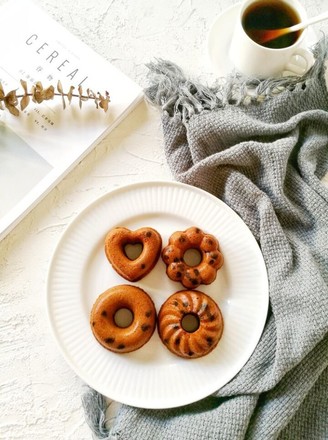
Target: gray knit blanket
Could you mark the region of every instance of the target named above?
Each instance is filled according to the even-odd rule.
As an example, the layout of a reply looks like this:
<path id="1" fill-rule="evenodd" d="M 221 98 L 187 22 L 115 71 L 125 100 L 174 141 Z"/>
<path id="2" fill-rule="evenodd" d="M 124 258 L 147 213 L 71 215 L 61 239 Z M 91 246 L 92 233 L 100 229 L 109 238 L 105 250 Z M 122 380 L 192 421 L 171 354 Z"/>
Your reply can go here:
<path id="1" fill-rule="evenodd" d="M 328 189 L 321 181 L 328 168 L 328 92 L 326 87 L 324 62 L 327 57 L 327 42 L 323 39 L 313 48 L 316 63 L 304 78 L 274 79 L 263 81 L 233 75 L 220 85 L 209 87 L 188 80 L 178 67 L 168 62 L 160 61 L 150 65 L 150 85 L 146 92 L 149 100 L 161 109 L 166 157 L 175 178 L 182 182 L 202 188 L 222 200 L 238 213 L 251 230 L 261 248 L 268 272 L 270 296 L 270 307 L 265 329 L 256 349 L 247 363 L 231 381 L 214 394 L 196 403 L 178 408 L 162 410 L 140 409 L 122 405 L 113 424 L 105 423 L 106 400 L 90 388 L 83 397 L 87 420 L 96 438 L 123 440 L 212 440 L 264 439 L 313 440 L 328 439 Z"/>

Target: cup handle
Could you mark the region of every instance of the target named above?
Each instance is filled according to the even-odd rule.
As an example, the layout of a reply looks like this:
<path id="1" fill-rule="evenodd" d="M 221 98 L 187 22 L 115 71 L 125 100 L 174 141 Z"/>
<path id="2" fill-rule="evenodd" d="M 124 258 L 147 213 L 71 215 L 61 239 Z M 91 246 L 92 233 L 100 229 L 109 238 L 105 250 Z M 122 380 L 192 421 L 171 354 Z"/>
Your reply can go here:
<path id="1" fill-rule="evenodd" d="M 282 76 L 288 76 L 292 75 L 301 76 L 305 74 L 310 68 L 314 63 L 314 57 L 312 53 L 308 50 L 301 48 L 297 48 L 293 53 L 289 61 L 286 65 Z"/>

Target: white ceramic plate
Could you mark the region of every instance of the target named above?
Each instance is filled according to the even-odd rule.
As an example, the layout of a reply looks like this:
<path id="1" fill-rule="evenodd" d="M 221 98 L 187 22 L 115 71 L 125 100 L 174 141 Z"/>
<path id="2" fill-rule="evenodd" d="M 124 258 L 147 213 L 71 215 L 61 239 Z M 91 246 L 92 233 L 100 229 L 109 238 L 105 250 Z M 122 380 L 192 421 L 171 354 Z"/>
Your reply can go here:
<path id="1" fill-rule="evenodd" d="M 238 3 L 223 11 L 214 21 L 209 32 L 208 37 L 207 46 L 210 63 L 215 74 L 219 77 L 226 77 L 233 69 L 233 65 L 229 57 L 229 49 L 236 20 L 242 3 Z M 312 27 L 308 27 L 307 30 L 306 42 L 306 47 L 309 47 L 316 43 L 318 39 Z"/>
<path id="2" fill-rule="evenodd" d="M 56 249 L 51 264 L 48 279 L 47 307 L 50 324 L 61 351 L 71 367 L 82 380 L 104 395 L 119 402 L 143 408 L 169 408 L 191 403 L 210 395 L 231 380 L 247 361 L 258 343 L 265 323 L 268 307 L 268 283 L 266 269 L 259 247 L 253 236 L 240 217 L 221 201 L 206 192 L 191 186 L 173 182 L 147 182 L 127 186 L 113 191 L 97 200 L 78 215 L 64 233 Z M 128 283 L 112 269 L 105 256 L 103 243 L 106 233 L 112 228 L 121 225 L 133 230 L 143 226 L 150 226 L 158 230 L 165 246 L 172 232 L 196 226 L 218 237 L 226 261 L 218 273 L 216 281 L 208 286 L 201 286 L 197 289 L 213 297 L 221 308 L 225 324 L 223 335 L 217 347 L 208 355 L 202 358 L 185 360 L 170 353 L 161 342 L 156 330 L 149 342 L 139 350 L 128 354 L 115 354 L 102 347 L 95 339 L 89 326 L 89 316 L 92 306 L 98 295 L 111 286 Z M 158 310 L 170 294 L 183 288 L 180 284 L 169 280 L 165 272 L 166 267 L 160 259 L 152 272 L 135 284 L 141 287 L 150 294 Z"/>

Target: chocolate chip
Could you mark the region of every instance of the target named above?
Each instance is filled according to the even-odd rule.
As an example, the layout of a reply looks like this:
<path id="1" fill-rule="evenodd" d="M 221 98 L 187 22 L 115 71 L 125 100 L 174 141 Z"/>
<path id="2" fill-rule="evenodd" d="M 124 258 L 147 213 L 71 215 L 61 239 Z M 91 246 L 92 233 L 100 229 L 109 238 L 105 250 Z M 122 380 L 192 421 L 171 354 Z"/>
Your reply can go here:
<path id="1" fill-rule="evenodd" d="M 174 306 L 178 306 L 178 304 L 179 306 L 178 301 L 175 300 L 173 303 Z"/>
<path id="2" fill-rule="evenodd" d="M 185 301 L 182 303 L 184 307 L 188 307 L 188 305 L 189 305 L 187 301 Z"/>
<path id="3" fill-rule="evenodd" d="M 124 349 L 125 347 L 125 345 L 123 344 L 119 344 L 117 347 L 117 349 Z"/>
<path id="4" fill-rule="evenodd" d="M 141 265 L 141 269 L 145 269 L 146 265 L 145 267 L 145 264 L 142 263 Z"/>
<path id="5" fill-rule="evenodd" d="M 181 260 L 177 257 L 175 257 L 173 261 L 175 262 L 179 262 Z"/>
<path id="6" fill-rule="evenodd" d="M 115 340 L 115 338 L 109 337 L 110 338 L 106 338 L 104 341 L 109 344 L 112 344 Z"/>
<path id="7" fill-rule="evenodd" d="M 179 329 L 179 325 L 177 324 L 176 324 L 172 327 L 175 329 Z"/>
<path id="8" fill-rule="evenodd" d="M 218 254 L 213 252 L 213 253 L 210 254 L 211 258 L 215 260 L 218 258 Z"/>
<path id="9" fill-rule="evenodd" d="M 215 320 L 216 318 L 216 316 L 215 315 L 211 315 L 210 314 L 209 319 L 211 322 Z"/>
<path id="10" fill-rule="evenodd" d="M 178 240 L 179 240 L 180 243 L 182 243 L 186 241 L 186 239 L 182 236 L 180 236 Z"/>
<path id="11" fill-rule="evenodd" d="M 146 317 L 150 317 L 152 314 L 152 312 L 151 311 L 147 311 L 145 314 Z"/>
<path id="12" fill-rule="evenodd" d="M 195 276 L 199 276 L 199 270 L 198 269 L 194 269 L 194 272 Z"/>
<path id="13" fill-rule="evenodd" d="M 166 260 L 168 260 L 169 259 L 169 255 L 165 254 L 164 254 L 163 258 Z"/>
<path id="14" fill-rule="evenodd" d="M 106 309 L 105 311 L 104 309 L 101 313 L 102 316 L 106 317 L 107 315 Z"/>
<path id="15" fill-rule="evenodd" d="M 147 231 L 146 234 L 147 237 L 151 237 L 152 233 L 151 231 Z"/>
<path id="16" fill-rule="evenodd" d="M 182 274 L 179 270 L 176 274 L 176 277 L 180 278 L 182 275 Z"/>
<path id="17" fill-rule="evenodd" d="M 199 284 L 198 280 L 194 278 L 192 279 L 191 280 L 192 285 L 194 285 L 194 286 Z"/>
<path id="18" fill-rule="evenodd" d="M 96 323 L 95 322 L 94 320 L 92 323 L 93 328 L 94 327 Z"/>
<path id="19" fill-rule="evenodd" d="M 211 337 L 207 337 L 206 340 L 207 341 L 209 346 L 211 346 L 213 343 L 213 338 Z"/>
<path id="20" fill-rule="evenodd" d="M 148 324 L 142 324 L 141 328 L 143 332 L 145 332 L 150 329 L 150 325 Z"/>
<path id="21" fill-rule="evenodd" d="M 193 356 L 194 354 L 194 352 L 190 351 L 188 353 L 189 356 Z"/>
<path id="22" fill-rule="evenodd" d="M 195 231 L 196 233 L 200 233 L 201 232 L 199 228 L 196 228 Z"/>
<path id="23" fill-rule="evenodd" d="M 174 341 L 175 345 L 179 345 L 180 343 L 180 338 L 176 338 L 175 343 Z"/>

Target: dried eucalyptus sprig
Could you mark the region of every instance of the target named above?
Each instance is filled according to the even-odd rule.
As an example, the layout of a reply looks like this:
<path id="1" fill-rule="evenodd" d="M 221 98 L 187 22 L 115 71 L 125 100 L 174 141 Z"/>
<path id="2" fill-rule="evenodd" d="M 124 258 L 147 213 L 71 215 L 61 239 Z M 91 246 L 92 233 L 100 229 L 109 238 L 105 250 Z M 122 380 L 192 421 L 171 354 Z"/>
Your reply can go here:
<path id="1" fill-rule="evenodd" d="M 106 91 L 104 96 L 98 92 L 96 94 L 88 88 L 84 94 L 81 86 L 78 87 L 78 93 L 72 93 L 76 89 L 72 85 L 67 93 L 64 92 L 61 82 L 58 80 L 57 87 L 57 92 L 52 85 L 44 89 L 41 82 L 37 82 L 32 86 L 29 92 L 26 81 L 20 80 L 21 85 L 23 89 L 24 94 L 17 94 L 17 90 L 12 90 L 6 94 L 0 81 L 0 110 L 7 108 L 12 115 L 19 116 L 20 112 L 18 108 L 19 106 L 22 112 L 29 104 L 31 99 L 34 102 L 39 104 L 46 100 L 52 99 L 56 96 L 60 96 L 62 99 L 62 103 L 64 110 L 66 107 L 66 100 L 70 104 L 73 97 L 79 98 L 79 107 L 82 108 L 82 102 L 89 100 L 94 100 L 97 110 L 99 107 L 106 112 L 110 101 L 109 93 Z"/>

